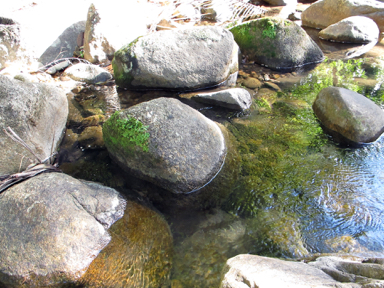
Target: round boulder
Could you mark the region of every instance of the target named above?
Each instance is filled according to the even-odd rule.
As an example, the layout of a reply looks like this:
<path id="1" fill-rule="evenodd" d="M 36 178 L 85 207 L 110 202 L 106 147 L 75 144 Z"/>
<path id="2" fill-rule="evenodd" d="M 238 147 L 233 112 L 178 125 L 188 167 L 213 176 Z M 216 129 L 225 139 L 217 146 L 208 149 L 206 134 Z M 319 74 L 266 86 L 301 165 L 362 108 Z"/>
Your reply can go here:
<path id="1" fill-rule="evenodd" d="M 89 182 L 82 182 L 62 173 L 45 173 L 29 179 L 11 187 L 1 194 L 0 201 L 0 229 L 1 233 L 0 242 L 0 282 L 8 287 L 61 287 L 65 284 L 74 283 L 78 280 L 101 250 L 110 242 L 111 238 L 107 230 L 112 224 L 123 216 L 126 205 L 125 201 L 116 190 Z"/>
<path id="2" fill-rule="evenodd" d="M 38 156 L 42 160 L 50 156 L 60 144 L 65 127 L 68 114 L 68 105 L 67 98 L 64 92 L 54 87 L 45 84 L 35 83 L 27 83 L 17 80 L 12 80 L 5 76 L 0 75 L 0 127 L 4 128 L 9 127 L 13 129 L 21 139 L 25 141 Z M 16 173 L 19 169 L 24 170 L 29 165 L 28 158 L 36 161 L 33 155 L 22 146 L 14 141 L 1 129 L 0 132 L 0 175 Z"/>
<path id="3" fill-rule="evenodd" d="M 376 0 L 321 0 L 314 3 L 305 10 L 302 14 L 302 25 L 318 29 L 323 29 L 344 19 L 353 16 L 364 16 L 370 18 L 375 21 L 380 30 L 384 32 L 384 3 Z"/>
<path id="4" fill-rule="evenodd" d="M 65 74 L 67 75 L 74 80 L 84 82 L 88 84 L 98 84 L 106 82 L 112 79 L 112 75 L 109 72 L 102 68 L 98 66 L 84 63 L 81 63 L 71 66 L 65 70 Z"/>
<path id="5" fill-rule="evenodd" d="M 238 25 L 230 29 L 243 54 L 247 57 L 248 61 L 253 61 L 264 66 L 274 69 L 291 69 L 305 65 L 323 61 L 324 56 L 321 50 L 317 45 L 300 26 L 291 21 L 272 17 L 265 17 L 267 18 L 258 19 Z"/>
<path id="6" fill-rule="evenodd" d="M 224 137 L 218 125 L 195 110 L 175 99 L 169 98 L 160 98 L 133 106 L 128 109 L 117 112 L 103 124 L 103 131 L 105 144 L 110 154 L 122 168 L 145 180 L 152 182 L 174 193 L 189 193 L 200 189 L 212 180 L 220 170 L 224 162 L 226 151 L 226 147 Z"/>
<path id="7" fill-rule="evenodd" d="M 372 101 L 362 95 L 348 89 L 336 87 L 327 87 L 320 91 L 313 104 L 313 109 L 316 115 L 326 129 L 343 137 L 348 141 L 358 144 L 373 142 L 384 132 L 384 113 L 382 109 Z"/>
<path id="8" fill-rule="evenodd" d="M 375 22 L 371 19 L 366 17 L 360 16 L 353 16 L 342 20 L 320 31 L 318 36 L 323 39 L 332 41 L 336 42 L 349 43 L 362 43 L 377 42 L 380 32 L 378 27 Z"/>
<path id="9" fill-rule="evenodd" d="M 225 81 L 238 71 L 238 47 L 229 31 L 219 27 L 195 27 L 187 29 L 167 30 L 159 31 L 139 38 L 117 51 L 112 62 L 116 83 L 119 87 L 133 89 L 158 89 L 183 90 L 192 90 L 216 86 Z"/>

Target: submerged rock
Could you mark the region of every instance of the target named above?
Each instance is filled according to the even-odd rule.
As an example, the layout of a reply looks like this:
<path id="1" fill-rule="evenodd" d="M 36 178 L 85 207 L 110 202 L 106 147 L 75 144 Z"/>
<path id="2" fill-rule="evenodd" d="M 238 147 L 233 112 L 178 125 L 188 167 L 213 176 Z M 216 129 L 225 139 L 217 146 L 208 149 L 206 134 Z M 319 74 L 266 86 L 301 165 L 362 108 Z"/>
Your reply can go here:
<path id="1" fill-rule="evenodd" d="M 302 14 L 302 22 L 303 26 L 306 26 L 319 29 L 323 29 L 344 19 L 353 16 L 364 16 L 370 18 L 375 21 L 380 30 L 384 31 L 384 3 L 373 0 L 320 0 L 308 7 Z"/>
<path id="2" fill-rule="evenodd" d="M 169 226 L 163 217 L 158 213 L 146 207 L 134 202 L 128 201 L 126 210 L 123 217 L 114 224 L 109 230 L 112 238 L 110 242 L 100 253 L 97 258 L 93 261 L 84 275 L 79 282 L 83 283 L 87 287 L 169 287 L 169 281 L 172 264 L 172 235 Z"/>
<path id="3" fill-rule="evenodd" d="M 224 162 L 226 151 L 226 147 L 223 135 L 219 127 L 213 122 L 195 110 L 175 99 L 169 98 L 160 98 L 133 106 L 128 109 L 117 112 L 104 123 L 103 130 L 105 144 L 110 154 L 123 169 L 132 172 L 138 177 L 160 186 L 174 193 L 189 193 L 200 189 L 212 180 L 220 170 Z"/>
<path id="4" fill-rule="evenodd" d="M 117 51 L 112 62 L 116 84 L 120 87 L 134 89 L 156 89 L 191 90 L 216 86 L 225 81 L 238 71 L 238 47 L 229 31 L 219 27 L 195 27 L 187 29 L 160 31 L 139 38 Z"/>
<path id="5" fill-rule="evenodd" d="M 80 63 L 75 65 L 71 66 L 65 70 L 65 74 L 67 75 L 74 80 L 84 82 L 88 84 L 98 84 L 106 82 L 112 79 L 112 75 L 107 71 L 99 66 L 82 63 Z"/>
<path id="6" fill-rule="evenodd" d="M 126 206 L 125 201 L 116 190 L 89 182 L 83 182 L 61 173 L 49 173 L 36 176 L 11 187 L 0 195 L 0 229 L 1 233 L 0 244 L 0 282 L 9 287 L 61 287 L 67 283 L 75 283 L 85 271 L 93 260 L 109 242 L 111 238 L 107 230 L 115 221 L 122 217 Z"/>
<path id="7" fill-rule="evenodd" d="M 332 41 L 336 42 L 349 43 L 367 43 L 375 41 L 375 43 L 378 39 L 380 31 L 375 22 L 371 19 L 366 17 L 360 16 L 353 16 L 344 19 L 334 24 L 327 27 L 319 32 L 319 37 L 323 39 Z"/>
<path id="8" fill-rule="evenodd" d="M 9 126 L 17 133 L 19 137 L 25 141 L 38 156 L 42 160 L 50 156 L 56 149 L 61 141 L 67 118 L 68 112 L 68 106 L 67 99 L 63 91 L 48 85 L 37 83 L 26 83 L 16 80 L 11 80 L 5 76 L 0 75 L 0 127 L 5 128 Z M 15 142 L 4 133 L 3 128 L 0 131 L 0 175 L 16 173 L 20 170 L 24 170 L 30 163 L 27 158 L 35 160 L 34 156 L 23 147 Z"/>
<path id="9" fill-rule="evenodd" d="M 344 88 L 334 87 L 327 87 L 320 91 L 313 104 L 313 108 L 314 112 L 326 129 L 343 137 L 348 141 L 358 144 L 374 142 L 384 131 L 384 113 L 382 109 L 372 101 L 360 94 Z"/>
<path id="10" fill-rule="evenodd" d="M 252 103 L 252 98 L 250 94 L 246 89 L 240 88 L 234 88 L 232 89 L 228 89 L 216 91 L 208 92 L 197 93 L 193 98 L 194 100 L 205 103 L 219 106 L 231 109 L 238 110 L 244 110 L 249 109 Z"/>
<path id="11" fill-rule="evenodd" d="M 247 57 L 248 61 L 254 61 L 257 63 L 273 69 L 289 69 L 323 61 L 324 56 L 321 50 L 317 45 L 300 26 L 293 22 L 279 18 L 268 17 L 251 21 L 238 25 L 230 29 L 243 54 Z"/>

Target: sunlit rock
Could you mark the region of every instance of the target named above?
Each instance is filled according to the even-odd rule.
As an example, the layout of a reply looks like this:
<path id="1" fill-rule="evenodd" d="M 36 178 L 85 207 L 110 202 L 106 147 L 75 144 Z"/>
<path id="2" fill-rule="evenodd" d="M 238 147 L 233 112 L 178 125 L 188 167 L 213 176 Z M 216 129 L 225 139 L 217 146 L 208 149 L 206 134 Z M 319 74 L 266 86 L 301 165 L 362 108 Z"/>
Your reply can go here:
<path id="1" fill-rule="evenodd" d="M 313 104 L 313 109 L 316 115 L 323 125 L 327 129 L 334 133 L 336 137 L 341 135 L 345 140 L 357 144 L 374 142 L 384 131 L 384 113 L 382 109 L 372 101 L 360 94 L 344 88 L 334 87 L 327 87 L 320 91 Z M 340 139 L 342 143 L 344 139 Z"/>
<path id="2" fill-rule="evenodd" d="M 74 80 L 84 82 L 88 84 L 101 84 L 106 82 L 112 79 L 112 75 L 109 72 L 102 68 L 96 65 L 92 65 L 83 63 L 78 63 L 80 64 L 73 65 L 68 68 L 65 70 L 65 74 L 67 75 Z"/>
<path id="3" fill-rule="evenodd" d="M 0 75 L 0 127 L 5 128 L 9 126 L 17 133 L 19 137 L 25 141 L 38 156 L 42 160 L 51 155 L 56 149 L 60 143 L 67 119 L 68 111 L 67 99 L 64 92 L 54 87 L 38 83 L 26 83 L 16 80 L 11 80 L 5 76 Z M 1 128 L 0 133 L 0 175 L 5 174 L 16 173 L 21 169 L 25 169 L 30 163 L 29 159 L 36 161 L 35 157 L 22 146 L 13 141 Z"/>
<path id="4" fill-rule="evenodd" d="M 118 50 L 112 62 L 116 83 L 120 88 L 141 89 L 157 89 L 192 90 L 216 86 L 225 81 L 238 71 L 238 47 L 229 31 L 219 27 L 194 27 L 186 29 L 159 31 L 139 38 Z"/>
<path id="5" fill-rule="evenodd" d="M 358 16 L 353 16 L 344 19 L 336 23 L 331 25 L 324 29 L 319 32 L 319 37 L 323 39 L 332 41 L 336 42 L 349 43 L 360 43 L 377 42 L 379 35 L 379 29 L 376 24 L 372 19 L 366 17 Z"/>
<path id="6" fill-rule="evenodd" d="M 323 61 L 324 56 L 321 50 L 317 45 L 307 34 L 302 28 L 292 21 L 286 20 L 279 18 L 268 17 L 243 23 L 232 28 L 230 30 L 234 35 L 235 40 L 239 46 L 242 53 L 246 57 L 248 61 L 253 61 L 264 66 L 274 69 L 289 69 Z"/>
<path id="7" fill-rule="evenodd" d="M 61 287 L 66 283 L 74 283 L 78 280 L 101 250 L 108 244 L 111 238 L 107 230 L 114 222 L 122 217 L 126 206 L 125 201 L 116 190 L 89 182 L 83 182 L 61 173 L 50 173 L 39 175 L 15 185 L 9 188 L 1 194 L 0 203 L 0 229 L 1 233 L 0 244 L 0 282 L 8 287 Z"/>
<path id="8" fill-rule="evenodd" d="M 371 0 L 320 0 L 308 7 L 302 14 L 302 25 L 319 29 L 325 28 L 342 20 L 351 16 L 364 16 L 370 18 L 375 21 L 380 30 L 384 30 L 384 3 L 379 1 Z"/>

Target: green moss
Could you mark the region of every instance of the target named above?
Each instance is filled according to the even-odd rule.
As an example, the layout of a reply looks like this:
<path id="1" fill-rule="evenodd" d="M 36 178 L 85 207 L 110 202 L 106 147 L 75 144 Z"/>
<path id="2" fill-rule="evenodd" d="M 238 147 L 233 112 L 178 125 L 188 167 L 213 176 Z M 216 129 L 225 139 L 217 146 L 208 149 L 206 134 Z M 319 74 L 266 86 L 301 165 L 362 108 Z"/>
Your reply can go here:
<path id="1" fill-rule="evenodd" d="M 147 152 L 148 150 L 148 141 L 150 134 L 146 132 L 148 126 L 144 126 L 140 121 L 134 118 L 129 115 L 125 115 L 121 112 L 117 111 L 104 123 L 103 128 L 103 137 L 106 145 L 108 149 L 124 149 L 128 153 L 133 153 L 137 148 L 141 148 L 142 151 Z"/>
<path id="2" fill-rule="evenodd" d="M 264 38 L 267 37 L 272 38 L 270 39 L 274 39 L 276 38 L 277 24 L 270 20 L 265 20 L 267 21 L 262 21 L 264 22 L 263 24 L 264 28 L 262 34 Z"/>

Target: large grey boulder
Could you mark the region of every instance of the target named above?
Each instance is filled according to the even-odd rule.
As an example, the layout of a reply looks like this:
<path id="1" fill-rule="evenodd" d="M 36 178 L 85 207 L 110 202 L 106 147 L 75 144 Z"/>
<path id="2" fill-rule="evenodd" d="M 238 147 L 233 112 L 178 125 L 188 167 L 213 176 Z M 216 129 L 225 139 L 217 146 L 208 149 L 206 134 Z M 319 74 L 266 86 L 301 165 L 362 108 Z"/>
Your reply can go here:
<path id="1" fill-rule="evenodd" d="M 98 84 L 106 82 L 112 79 L 113 78 L 111 74 L 109 72 L 102 68 L 96 65 L 93 65 L 84 63 L 81 63 L 71 66 L 65 70 L 65 74 L 67 75 L 74 80 L 84 82 L 88 84 Z"/>
<path id="2" fill-rule="evenodd" d="M 123 216 L 126 204 L 124 200 L 116 190 L 94 183 L 82 182 L 62 173 L 47 173 L 31 178 L 9 188 L 0 195 L 0 282 L 8 287 L 61 287 L 76 282 L 103 248 L 109 243 L 111 238 L 107 230 L 112 224 Z"/>
<path id="3" fill-rule="evenodd" d="M 120 87 L 134 89 L 160 89 L 183 90 L 191 90 L 216 86 L 225 81 L 233 74 L 237 75 L 238 67 L 238 47 L 229 31 L 219 27 L 194 27 L 186 29 L 160 31 L 138 38 L 133 42 L 124 46 L 116 52 L 112 62 L 116 84 Z"/>
<path id="4" fill-rule="evenodd" d="M 316 115 L 325 128 L 345 138 L 351 142 L 356 144 L 374 142 L 384 131 L 384 111 L 372 101 L 362 95 L 348 89 L 336 87 L 327 87 L 320 91 L 313 104 L 313 109 Z"/>
<path id="5" fill-rule="evenodd" d="M 203 92 L 198 93 L 191 98 L 197 101 L 227 108 L 241 111 L 244 110 L 249 109 L 252 103 L 252 97 L 249 92 L 245 89 L 241 88 L 233 88 L 231 89 L 227 89 L 215 91 Z"/>
<path id="6" fill-rule="evenodd" d="M 270 258 L 246 254 L 248 255 L 239 255 L 228 260 L 222 272 L 222 279 L 220 288 L 235 288 L 256 287 L 260 288 L 279 287 L 300 288 L 311 287 L 315 288 L 326 287 L 332 287 L 336 288 L 347 287 L 360 287 L 362 286 L 354 283 L 341 283 L 335 280 L 330 276 L 319 269 L 301 262 L 286 261 Z"/>
<path id="7" fill-rule="evenodd" d="M 267 17 L 243 23 L 232 28 L 230 30 L 234 35 L 235 40 L 238 44 L 243 55 L 245 55 L 248 61 L 253 61 L 264 66 L 274 69 L 291 69 L 305 65 L 323 61 L 324 56 L 321 50 L 317 45 L 300 26 L 293 22 L 279 18 Z"/>
<path id="8" fill-rule="evenodd" d="M 20 25 L 13 20 L 5 17 L 0 17 L 0 69 L 4 68 L 7 61 L 13 61 L 17 59 L 17 52 L 19 48 L 20 44 Z"/>
<path id="9" fill-rule="evenodd" d="M 54 152 L 58 146 L 62 138 L 62 134 L 65 128 L 68 112 L 68 105 L 67 98 L 63 91 L 49 85 L 37 83 L 26 83 L 16 80 L 12 80 L 0 74 L 0 175 L 16 173 L 19 169 L 23 170 L 30 164 L 28 158 L 35 160 L 32 154 L 23 147 L 12 140 L 4 133 L 3 129 L 9 126 L 25 141 L 38 156 L 41 160 L 46 158 Z"/>
<path id="10" fill-rule="evenodd" d="M 336 42 L 349 43 L 362 43 L 377 42 L 380 33 L 379 29 L 377 25 L 372 19 L 362 16 L 353 16 L 344 19 L 336 23 L 331 25 L 324 29 L 320 31 L 318 36 L 323 39 L 332 41 Z"/>
<path id="11" fill-rule="evenodd" d="M 342 20 L 351 16 L 364 16 L 370 18 L 375 21 L 381 31 L 384 31 L 384 3 L 376 0 L 321 0 L 314 3 L 302 13 L 302 25 L 314 28 L 321 29 L 325 28 Z"/>
<path id="12" fill-rule="evenodd" d="M 160 98 L 133 106 L 128 109 L 117 112 L 103 124 L 103 131 L 105 144 L 110 154 L 120 166 L 139 177 L 154 183 L 174 193 L 188 193 L 198 190 L 211 181 L 220 170 L 224 162 L 226 151 L 224 136 L 217 124 L 207 118 L 197 111 L 175 99 L 169 98 Z M 146 132 L 143 126 L 148 126 Z"/>

